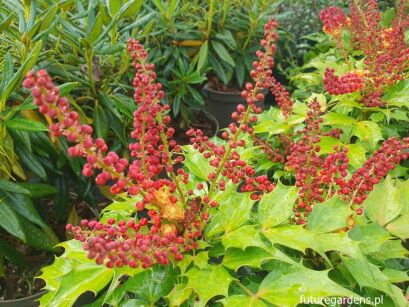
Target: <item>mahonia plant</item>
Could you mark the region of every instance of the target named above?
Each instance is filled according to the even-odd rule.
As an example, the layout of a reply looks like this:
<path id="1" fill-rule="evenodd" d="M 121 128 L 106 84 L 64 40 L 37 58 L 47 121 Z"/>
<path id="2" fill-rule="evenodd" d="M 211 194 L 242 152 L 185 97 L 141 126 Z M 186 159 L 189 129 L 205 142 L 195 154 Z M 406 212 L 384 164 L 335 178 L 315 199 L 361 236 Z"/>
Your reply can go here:
<path id="1" fill-rule="evenodd" d="M 81 157 L 87 159 L 82 171 L 85 177 L 95 176 L 96 185 L 110 185 L 111 193 L 116 194 L 126 193 L 138 200 L 135 204 L 137 212 L 146 211 L 149 218 L 131 219 L 127 221 L 117 221 L 111 218 L 104 223 L 97 221 L 82 220 L 80 226 L 67 225 L 66 230 L 73 234 L 75 239 L 83 242 L 83 248 L 88 251 L 88 257 L 110 268 L 127 265 L 134 268 L 141 266 L 146 269 L 156 263 L 164 265 L 169 264 L 172 258 L 177 261 L 183 259 L 182 253 L 198 248 L 198 240 L 204 236 L 202 232 L 209 218 L 209 209 L 218 205 L 214 199 L 215 189 L 223 191 L 228 180 L 235 184 L 240 184 L 243 192 L 252 192 L 251 197 L 254 201 L 275 188 L 265 175 L 256 176 L 254 168 L 241 159 L 235 148 L 247 146 L 241 136 L 242 132 L 253 136 L 252 123 L 257 122 L 257 116 L 262 110 L 256 106 L 256 102 L 264 99 L 261 89 L 270 89 L 279 99 L 283 111 L 286 115 L 291 111 L 292 103 L 288 93 L 272 75 L 273 57 L 276 50 L 275 42 L 278 38 L 276 32 L 277 23 L 272 18 L 265 26 L 265 38 L 261 43 L 265 50 L 256 52 L 259 60 L 253 63 L 251 75 L 256 85 L 248 84 L 242 94 L 249 106 L 239 105 L 232 117 L 235 121 L 223 135 L 227 145 L 217 145 L 199 130 L 192 130 L 188 132 L 194 147 L 206 157 L 214 170 L 209 176 L 209 186 L 205 189 L 203 182 L 197 185 L 197 191 L 184 189 L 190 177 L 181 166 L 183 155 L 181 148 L 173 138 L 175 130 L 167 124 L 172 120 L 168 114 L 169 104 L 162 105 L 161 100 L 164 96 L 161 83 L 155 82 L 154 64 L 147 63 L 148 54 L 137 40 L 129 39 L 128 50 L 133 60 L 133 66 L 136 70 L 133 83 L 135 89 L 134 100 L 138 107 L 134 114 L 133 130 L 130 136 L 136 141 L 129 145 L 132 161 L 119 157 L 117 153 L 109 150 L 103 138 L 92 138 L 93 130 L 89 125 L 81 124 L 79 114 L 71 109 L 67 99 L 59 96 L 59 90 L 45 70 L 28 73 L 22 85 L 31 90 L 35 105 L 39 106 L 39 111 L 50 119 L 50 133 L 55 137 L 65 136 L 71 145 L 68 149 L 69 157 Z"/>
<path id="2" fill-rule="evenodd" d="M 274 190 L 276 184 L 265 174 L 258 174 L 253 166 L 240 155 L 240 149 L 255 146 L 262 150 L 269 159 L 278 164 L 295 177 L 295 184 L 298 188 L 298 198 L 295 204 L 292 222 L 305 225 L 306 218 L 317 203 L 321 203 L 335 195 L 349 202 L 350 206 L 359 214 L 363 213 L 362 204 L 367 194 L 386 174 L 403 160 L 408 158 L 409 139 L 389 138 L 362 167 L 349 176 L 347 171 L 348 165 L 347 149 L 335 147 L 333 153 L 321 155 L 319 143 L 322 136 L 340 137 L 342 131 L 334 129 L 324 133 L 321 126 L 323 121 L 321 107 L 317 100 L 312 100 L 308 105 L 304 129 L 279 135 L 276 140 L 280 146 L 271 146 L 271 140 L 264 139 L 253 131 L 262 110 L 256 103 L 264 99 L 263 90 L 269 90 L 274 94 L 284 121 L 292 114 L 294 104 L 288 92 L 272 75 L 277 38 L 277 22 L 272 18 L 265 26 L 265 38 L 261 41 L 264 51 L 257 51 L 258 61 L 254 62 L 250 73 L 253 83 L 247 83 L 242 93 L 247 105 L 240 104 L 232 115 L 232 122 L 222 134 L 223 143 L 208 138 L 201 130 L 190 129 L 187 133 L 194 149 L 202 154 L 212 168 L 206 182 L 198 183 L 195 189 L 188 189 L 189 175 L 183 168 L 183 151 L 173 138 L 175 131 L 170 125 L 169 106 L 160 103 L 164 95 L 161 84 L 157 83 L 154 65 L 147 62 L 148 55 L 141 44 L 132 38 L 128 41 L 128 49 L 136 71 L 133 82 L 135 90 L 134 99 L 138 108 L 134 113 L 130 161 L 109 150 L 103 138 L 93 139 L 93 128 L 81 123 L 78 113 L 72 110 L 66 98 L 60 97 L 58 88 L 44 70 L 28 73 L 23 85 L 31 90 L 35 103 L 43 114 L 49 118 L 51 134 L 56 137 L 64 136 L 71 144 L 67 153 L 72 157 L 81 157 L 86 159 L 82 174 L 88 177 L 95 176 L 96 185 L 110 185 L 112 194 L 126 193 L 135 199 L 136 217 L 126 221 L 109 218 L 106 222 L 83 220 L 80 226 L 67 225 L 67 231 L 73 234 L 75 239 L 81 241 L 90 258 L 110 268 L 124 266 L 149 268 L 155 264 L 167 265 L 173 260 L 183 260 L 183 254 L 198 248 L 205 227 L 210 218 L 210 209 L 218 206 L 215 195 L 226 190 L 226 185 L 233 185 L 242 191 L 249 193 L 253 201 L 261 200 L 265 194 Z M 339 37 L 342 29 L 355 22 L 353 18 L 346 17 L 340 9 L 330 9 L 322 14 L 325 31 Z M 339 93 L 355 90 L 367 91 L 368 80 L 358 78 L 353 72 L 339 78 L 327 71 L 326 78 L 333 79 Z"/>
<path id="3" fill-rule="evenodd" d="M 381 13 L 375 0 L 364 1 L 360 0 L 349 0 L 349 17 L 345 14 L 341 8 L 333 7 L 322 10 L 320 17 L 324 25 L 323 31 L 333 37 L 346 62 L 351 70 L 342 76 L 336 76 L 333 69 L 327 67 L 324 78 L 325 90 L 332 95 L 338 95 L 357 92 L 361 93 L 361 102 L 368 107 L 380 107 L 385 105 L 382 97 L 388 87 L 406 78 L 409 67 L 409 48 L 405 41 L 405 31 L 409 24 L 409 19 L 406 13 L 407 0 L 400 1 L 398 6 L 397 13 L 390 26 L 384 29 L 381 24 Z M 351 47 L 362 52 L 364 56 L 364 68 L 360 70 L 353 70 L 351 66 L 346 45 L 342 39 L 342 31 L 349 31 L 351 38 Z"/>

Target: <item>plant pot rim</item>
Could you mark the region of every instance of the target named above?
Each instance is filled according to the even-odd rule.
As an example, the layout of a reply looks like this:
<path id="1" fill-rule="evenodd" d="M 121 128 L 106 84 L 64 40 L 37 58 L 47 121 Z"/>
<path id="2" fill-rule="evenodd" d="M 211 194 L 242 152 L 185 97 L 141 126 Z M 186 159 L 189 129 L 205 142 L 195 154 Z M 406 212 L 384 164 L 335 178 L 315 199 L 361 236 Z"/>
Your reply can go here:
<path id="1" fill-rule="evenodd" d="M 220 91 L 213 89 L 212 88 L 207 85 L 209 84 L 205 84 L 205 85 L 203 89 L 208 91 L 211 92 L 216 93 L 220 95 L 227 95 L 225 96 L 234 95 L 240 95 L 241 97 L 241 93 L 240 89 L 238 92 L 230 92 Z"/>
<path id="2" fill-rule="evenodd" d="M 48 291 L 45 290 L 43 290 L 35 294 L 25 297 L 17 299 L 4 300 L 0 300 L 0 306 L 5 305 L 13 304 L 17 304 L 22 303 L 28 301 L 34 301 L 38 299 Z"/>

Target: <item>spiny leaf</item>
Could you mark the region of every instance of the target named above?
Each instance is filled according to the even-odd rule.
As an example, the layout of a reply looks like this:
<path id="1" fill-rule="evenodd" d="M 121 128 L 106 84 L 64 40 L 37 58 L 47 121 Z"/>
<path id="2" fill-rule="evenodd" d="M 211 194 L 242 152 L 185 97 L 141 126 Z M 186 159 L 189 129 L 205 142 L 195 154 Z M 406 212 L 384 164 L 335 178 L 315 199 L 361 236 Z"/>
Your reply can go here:
<path id="1" fill-rule="evenodd" d="M 228 271 L 221 266 L 210 265 L 205 269 L 201 270 L 195 267 L 194 267 L 185 274 L 188 279 L 187 287 L 193 289 L 198 295 L 200 299 L 197 306 L 205 306 L 208 301 L 213 297 L 220 295 L 227 296 L 228 294 L 228 289 L 230 284 L 234 279 L 228 272 Z"/>
<path id="2" fill-rule="evenodd" d="M 261 200 L 258 207 L 258 218 L 263 228 L 267 228 L 275 226 L 286 222 L 293 213 L 293 207 L 298 196 L 298 192 L 296 187 L 291 187 L 285 186 L 279 183 L 275 189 L 271 192 L 265 195 Z"/>

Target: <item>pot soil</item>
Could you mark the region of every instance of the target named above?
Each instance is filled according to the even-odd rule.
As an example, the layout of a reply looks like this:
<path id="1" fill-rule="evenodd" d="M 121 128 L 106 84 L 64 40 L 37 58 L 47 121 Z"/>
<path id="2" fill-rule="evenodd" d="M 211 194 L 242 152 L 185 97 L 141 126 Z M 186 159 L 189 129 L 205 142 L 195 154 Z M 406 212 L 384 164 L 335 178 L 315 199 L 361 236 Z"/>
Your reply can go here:
<path id="1" fill-rule="evenodd" d="M 175 133 L 174 138 L 179 145 L 183 145 L 190 144 L 190 138 L 186 134 L 187 131 L 192 128 L 195 129 L 199 129 L 203 131 L 204 135 L 211 137 L 216 136 L 219 130 L 219 124 L 217 120 L 213 115 L 208 112 L 201 110 L 192 109 L 190 112 L 191 117 L 189 123 L 184 127 L 181 120 L 176 120 L 171 123 L 171 126 L 175 129 Z"/>
<path id="2" fill-rule="evenodd" d="M 211 114 L 215 116 L 219 123 L 220 128 L 224 128 L 228 126 L 232 121 L 231 114 L 236 111 L 237 105 L 242 104 L 246 105 L 246 101 L 241 97 L 241 91 L 230 88 L 219 90 L 214 89 L 210 83 L 203 88 L 202 93 L 205 97 L 207 109 Z M 263 107 L 263 102 L 258 102 L 257 105 L 259 107 Z M 264 90 L 263 93 L 267 95 L 267 90 Z"/>

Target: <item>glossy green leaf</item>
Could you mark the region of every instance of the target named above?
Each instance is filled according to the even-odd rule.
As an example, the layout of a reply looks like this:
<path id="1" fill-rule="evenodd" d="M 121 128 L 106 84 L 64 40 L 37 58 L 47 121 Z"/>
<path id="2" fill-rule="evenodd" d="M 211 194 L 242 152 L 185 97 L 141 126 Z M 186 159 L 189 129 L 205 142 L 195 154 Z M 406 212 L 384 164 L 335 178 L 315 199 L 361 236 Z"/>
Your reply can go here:
<path id="1" fill-rule="evenodd" d="M 176 284 L 172 290 L 166 297 L 166 298 L 169 302 L 170 307 L 175 306 L 179 306 L 185 301 L 189 298 L 193 291 L 193 289 L 192 288 L 188 288 L 186 284 Z"/>
<path id="2" fill-rule="evenodd" d="M 38 41 L 27 56 L 25 60 L 18 70 L 8 82 L 3 90 L 0 100 L 0 106 L 4 104 L 9 96 L 15 89 L 16 87 L 20 86 L 22 80 L 28 71 L 33 68 L 39 56 L 41 49 L 42 45 L 42 41 Z"/>
<path id="3" fill-rule="evenodd" d="M 213 40 L 211 44 L 212 46 L 212 47 L 221 60 L 227 63 L 233 67 L 235 67 L 235 62 L 227 50 L 224 46 L 224 45 L 218 42 L 214 41 Z"/>
<path id="4" fill-rule="evenodd" d="M 231 232 L 226 234 L 221 238 L 223 246 L 227 249 L 231 247 L 235 248 L 239 248 L 243 250 L 250 246 L 262 247 L 266 247 L 265 243 L 261 240 L 260 235 L 260 230 L 256 229 L 256 225 L 244 225 L 239 228 Z"/>
<path id="5" fill-rule="evenodd" d="M 361 288 L 364 287 L 368 287 L 376 289 L 388 294 L 394 300 L 395 306 L 400 307 L 407 306 L 407 302 L 400 289 L 392 284 L 388 279 L 388 277 L 383 274 L 377 266 L 367 261 L 358 260 L 351 258 L 346 257 L 342 257 L 342 260 L 349 272 L 354 278 L 357 282 Z"/>
<path id="6" fill-rule="evenodd" d="M 348 151 L 347 156 L 349 160 L 349 164 L 353 166 L 354 168 L 358 168 L 360 167 L 365 163 L 366 159 L 366 150 L 363 146 L 356 144 L 349 144 L 347 145 Z"/>
<path id="7" fill-rule="evenodd" d="M 192 146 L 185 146 L 183 147 L 185 154 L 185 158 L 184 163 L 185 165 L 189 170 L 193 174 L 200 179 L 204 180 L 208 180 L 208 176 L 213 170 L 209 163 L 209 160 L 203 157 L 204 156 L 195 150 L 194 150 Z"/>
<path id="8" fill-rule="evenodd" d="M 234 230 L 247 222 L 250 216 L 250 212 L 252 208 L 254 202 L 250 198 L 250 193 L 235 193 L 226 190 L 225 192 L 219 194 L 216 199 L 219 203 L 218 207 L 218 211 L 212 218 L 207 226 L 205 230 L 207 237 L 211 237 L 222 232 L 228 233 Z M 231 188 L 235 188 L 234 186 Z"/>
<path id="9" fill-rule="evenodd" d="M 108 122 L 107 117 L 104 110 L 101 106 L 97 105 L 94 110 L 93 117 L 94 126 L 96 134 L 98 137 L 106 139 L 108 136 L 109 126 Z"/>
<path id="10" fill-rule="evenodd" d="M 355 119 L 349 116 L 338 113 L 330 112 L 323 116 L 324 121 L 323 122 L 324 125 L 351 125 L 355 123 L 356 121 Z"/>
<path id="11" fill-rule="evenodd" d="M 404 240 L 409 238 L 409 216 L 408 214 L 399 217 L 388 224 L 386 227 L 392 234 Z"/>
<path id="12" fill-rule="evenodd" d="M 57 192 L 57 190 L 54 186 L 42 183 L 35 183 L 21 182 L 23 183 L 19 183 L 19 186 L 24 189 L 27 190 L 32 198 L 41 198 L 53 195 Z"/>
<path id="13" fill-rule="evenodd" d="M 319 141 L 320 150 L 319 154 L 325 154 L 332 153 L 336 150 L 334 150 L 334 146 L 338 146 L 339 149 L 342 145 L 342 142 L 338 139 L 332 137 L 326 136 L 321 136 L 320 143 Z"/>
<path id="14" fill-rule="evenodd" d="M 17 213 L 11 208 L 9 206 L 4 200 L 0 198 L 0 226 L 7 232 L 25 242 L 26 240 L 26 236 L 22 227 L 21 222 L 19 218 Z"/>
<path id="15" fill-rule="evenodd" d="M 375 185 L 373 190 L 368 196 L 363 205 L 365 209 L 365 214 L 373 221 L 379 223 L 379 225 L 384 226 L 389 222 L 398 217 L 402 210 L 403 206 L 399 199 L 398 189 L 393 185 L 392 179 L 388 176 L 384 181 L 379 184 Z"/>
<path id="16" fill-rule="evenodd" d="M 336 196 L 323 203 L 316 204 L 307 219 L 308 229 L 315 232 L 320 233 L 330 232 L 336 230 L 343 228 L 347 226 L 347 218 L 352 215 L 352 211 L 348 203 L 341 200 Z"/>
<path id="17" fill-rule="evenodd" d="M 198 58 L 197 71 L 200 72 L 201 72 L 207 61 L 208 57 L 208 41 L 207 41 L 203 43 L 200 48 Z"/>
<path id="18" fill-rule="evenodd" d="M 352 133 L 363 141 L 365 142 L 369 142 L 369 144 L 373 147 L 375 147 L 378 142 L 379 141 L 383 139 L 381 129 L 377 123 L 369 121 L 361 121 L 354 124 Z"/>
<path id="19" fill-rule="evenodd" d="M 40 122 L 24 119 L 10 119 L 3 122 L 1 123 L 5 126 L 10 129 L 14 129 L 15 130 L 31 132 L 48 131 L 48 129 L 45 125 Z"/>
<path id="20" fill-rule="evenodd" d="M 298 197 L 298 192 L 296 187 L 292 186 L 284 186 L 283 184 L 279 183 L 275 189 L 271 192 L 264 195 L 260 202 L 258 206 L 258 219 L 263 228 L 267 228 L 275 226 L 286 222 L 293 214 L 293 209 L 295 202 Z"/>
<path id="21" fill-rule="evenodd" d="M 152 306 L 161 298 L 169 294 L 176 282 L 177 272 L 170 266 L 164 266 L 156 265 L 151 269 L 142 271 L 142 272 L 130 278 L 121 286 L 116 290 L 113 296 L 118 296 L 120 297 L 127 292 L 132 293 L 137 296 L 142 303 Z"/>
<path id="22" fill-rule="evenodd" d="M 228 289 L 230 284 L 234 279 L 228 272 L 228 271 L 221 266 L 210 265 L 205 269 L 201 270 L 195 267 L 191 269 L 185 274 L 188 279 L 187 287 L 193 289 L 199 296 L 200 300 L 197 304 L 197 306 L 206 306 L 206 303 L 213 297 L 220 295 L 227 296 L 228 294 Z"/>
<path id="23" fill-rule="evenodd" d="M 287 265 L 277 262 L 275 268 L 265 277 L 260 286 L 256 295 L 260 298 L 274 305 L 285 307 L 290 307 L 295 306 L 299 303 L 302 303 L 302 297 L 307 298 L 313 298 L 317 299 L 325 297 L 341 296 L 350 297 L 360 297 L 353 292 L 342 287 L 333 281 L 328 276 L 328 271 L 316 271 L 308 269 L 300 265 L 294 266 Z"/>
<path id="24" fill-rule="evenodd" d="M 11 182 L 4 179 L 0 178 L 0 191 L 6 191 L 15 193 L 22 194 L 30 195 L 30 191 L 26 189 L 20 185 L 16 183 Z"/>
<path id="25" fill-rule="evenodd" d="M 255 296 L 249 297 L 251 296 L 243 295 L 232 295 L 227 298 L 223 300 L 223 305 L 226 307 L 249 306 L 247 307 L 267 307 L 268 305 L 262 301 L 262 300 Z"/>
<path id="26" fill-rule="evenodd" d="M 256 247 L 249 247 L 244 250 L 236 248 L 231 248 L 227 249 L 226 253 L 223 259 L 222 265 L 229 269 L 236 271 L 243 266 L 247 266 L 255 268 L 261 268 L 262 263 L 272 259 L 274 259 L 290 263 L 295 263 L 292 259 L 279 250 L 273 247 L 267 249 Z"/>

